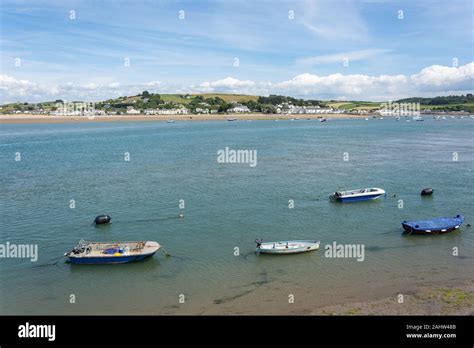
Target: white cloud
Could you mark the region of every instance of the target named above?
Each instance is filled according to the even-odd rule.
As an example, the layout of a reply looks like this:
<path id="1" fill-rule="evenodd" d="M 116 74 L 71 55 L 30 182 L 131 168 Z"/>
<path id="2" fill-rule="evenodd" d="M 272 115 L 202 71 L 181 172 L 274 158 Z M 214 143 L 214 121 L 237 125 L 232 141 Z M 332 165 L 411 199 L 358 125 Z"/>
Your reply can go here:
<path id="1" fill-rule="evenodd" d="M 474 62 L 473 62 L 458 68 L 435 65 L 422 69 L 420 73 L 411 76 L 412 82 L 419 86 L 431 86 L 432 90 L 442 90 L 448 88 L 453 85 L 457 85 L 460 88 L 474 88 L 473 84 L 474 68 Z"/>
<path id="2" fill-rule="evenodd" d="M 344 0 L 336 1 L 324 0 L 320 1 L 308 0 L 304 2 L 304 10 L 302 22 L 303 26 L 320 39 L 331 41 L 338 40 L 363 41 L 367 41 L 369 37 L 369 32 L 366 24 L 353 1 Z"/>
<path id="3" fill-rule="evenodd" d="M 280 94 L 311 98 L 330 99 L 370 99 L 374 100 L 387 99 L 394 99 L 412 96 L 424 96 L 443 95 L 455 93 L 471 93 L 474 89 L 474 62 L 460 67 L 448 67 L 435 65 L 422 69 L 419 73 L 411 75 L 384 75 L 374 76 L 358 74 L 344 75 L 339 73 L 322 76 L 306 73 L 300 74 L 289 80 L 277 82 L 263 82 L 243 81 L 231 78 L 201 84 L 205 89 L 198 90 L 204 92 L 228 92 L 264 95 L 273 94 Z"/>
<path id="4" fill-rule="evenodd" d="M 147 86 L 153 87 L 157 87 L 161 85 L 161 82 L 157 81 L 151 81 L 144 84 Z"/>
<path id="5" fill-rule="evenodd" d="M 297 64 L 310 65 L 319 64 L 334 63 L 338 63 L 342 64 L 345 59 L 348 59 L 350 63 L 350 61 L 356 61 L 373 57 L 380 54 L 392 51 L 388 49 L 364 49 L 366 50 L 351 51 L 328 55 L 322 55 L 310 57 L 305 58 L 297 60 Z"/>
<path id="6" fill-rule="evenodd" d="M 458 67 L 451 67 L 436 65 L 430 66 L 413 75 L 382 75 L 374 76 L 358 74 L 344 75 L 339 73 L 322 76 L 306 73 L 300 74 L 288 80 L 277 82 L 242 80 L 232 77 L 210 81 L 188 86 L 170 83 L 154 81 L 132 85 L 122 85 L 116 82 L 102 85 L 94 83 L 79 85 L 70 82 L 59 85 L 49 85 L 39 84 L 26 80 L 20 80 L 8 75 L 0 75 L 0 96 L 3 103 L 18 101 L 38 102 L 57 99 L 94 101 L 102 100 L 120 95 L 136 95 L 145 90 L 155 93 L 181 93 L 204 92 L 238 93 L 259 95 L 278 94 L 319 99 L 340 99 L 393 100 L 404 97 L 415 96 L 429 96 L 468 93 L 473 93 L 474 87 L 474 62 Z"/>
<path id="7" fill-rule="evenodd" d="M 230 77 L 228 77 L 223 79 L 211 82 L 205 82 L 201 83 L 197 89 L 204 92 L 208 91 L 211 92 L 217 90 L 224 92 L 234 93 L 238 93 L 239 90 L 246 89 L 254 87 L 256 83 L 252 81 L 248 80 L 240 80 Z"/>

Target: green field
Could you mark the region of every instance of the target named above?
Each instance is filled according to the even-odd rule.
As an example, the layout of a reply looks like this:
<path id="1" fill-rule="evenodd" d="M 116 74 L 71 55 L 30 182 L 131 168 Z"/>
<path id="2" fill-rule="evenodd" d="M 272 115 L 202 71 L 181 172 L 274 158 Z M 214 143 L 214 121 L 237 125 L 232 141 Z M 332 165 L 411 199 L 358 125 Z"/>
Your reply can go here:
<path id="1" fill-rule="evenodd" d="M 349 110 L 355 109 L 358 110 L 367 110 L 380 109 L 381 102 L 356 101 L 344 101 L 334 102 L 330 101 L 326 102 L 323 101 L 323 103 L 333 108 L 337 108 Z"/>
<path id="2" fill-rule="evenodd" d="M 205 98 L 205 99 L 218 97 L 229 103 L 235 102 L 240 103 L 238 102 L 243 102 L 251 100 L 256 101 L 258 100 L 258 96 L 245 95 L 237 94 L 214 94 L 208 93 L 210 94 L 190 94 L 188 98 L 184 97 L 187 95 L 179 94 L 160 94 L 162 101 L 184 104 L 190 103 L 193 97 L 197 96 L 201 96 Z"/>

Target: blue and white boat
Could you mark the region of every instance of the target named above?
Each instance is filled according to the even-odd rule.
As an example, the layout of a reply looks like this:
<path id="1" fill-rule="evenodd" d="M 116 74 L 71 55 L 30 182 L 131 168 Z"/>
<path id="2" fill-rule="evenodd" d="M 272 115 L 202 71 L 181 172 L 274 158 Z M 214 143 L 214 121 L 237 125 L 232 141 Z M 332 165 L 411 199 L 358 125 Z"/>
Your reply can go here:
<path id="1" fill-rule="evenodd" d="M 352 190 L 342 191 L 337 191 L 333 193 L 330 197 L 335 200 L 341 202 L 349 202 L 364 201 L 376 199 L 380 197 L 385 195 L 387 193 L 383 189 L 377 188 L 367 188 L 363 189 Z"/>
<path id="2" fill-rule="evenodd" d="M 319 248 L 320 244 L 320 241 L 308 240 L 278 241 L 279 242 L 268 242 L 264 243 L 260 240 L 255 240 L 257 245 L 256 250 L 257 253 L 274 254 L 290 254 L 301 253 L 320 249 Z"/>
<path id="3" fill-rule="evenodd" d="M 441 218 L 435 218 L 426 220 L 408 221 L 403 221 L 402 225 L 405 231 L 409 233 L 420 234 L 437 234 L 449 232 L 453 231 L 459 228 L 464 221 L 464 217 L 461 215 L 456 215 L 455 217 Z"/>
<path id="4" fill-rule="evenodd" d="M 115 242 L 92 242 L 80 241 L 78 245 L 65 255 L 71 264 L 116 264 L 140 261 L 153 256 L 161 247 L 159 243 L 152 241 Z"/>

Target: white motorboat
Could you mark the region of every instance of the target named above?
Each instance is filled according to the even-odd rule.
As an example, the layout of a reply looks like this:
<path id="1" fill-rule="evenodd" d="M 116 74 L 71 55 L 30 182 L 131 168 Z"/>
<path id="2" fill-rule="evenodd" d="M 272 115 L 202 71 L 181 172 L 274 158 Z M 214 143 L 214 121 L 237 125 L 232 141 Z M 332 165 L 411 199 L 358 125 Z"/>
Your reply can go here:
<path id="1" fill-rule="evenodd" d="M 385 190 L 378 188 L 365 188 L 367 189 L 362 189 L 342 191 L 337 191 L 330 195 L 331 198 L 341 202 L 345 202 L 364 201 L 369 200 L 376 199 L 386 194 Z"/>

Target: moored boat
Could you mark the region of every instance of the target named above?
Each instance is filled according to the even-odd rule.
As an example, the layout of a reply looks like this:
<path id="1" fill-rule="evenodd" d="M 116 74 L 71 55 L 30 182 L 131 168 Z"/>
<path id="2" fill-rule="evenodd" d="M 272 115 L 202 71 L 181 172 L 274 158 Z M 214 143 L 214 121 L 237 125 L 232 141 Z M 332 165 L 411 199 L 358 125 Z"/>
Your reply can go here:
<path id="1" fill-rule="evenodd" d="M 312 240 L 297 240 L 289 241 L 267 242 L 263 243 L 262 240 L 256 240 L 257 247 L 256 248 L 256 252 L 260 253 L 273 254 L 290 254 L 301 253 L 320 249 L 319 248 L 320 242 Z"/>
<path id="2" fill-rule="evenodd" d="M 423 117 L 422 117 L 418 115 L 415 116 L 414 115 L 412 119 L 416 121 L 424 121 Z"/>
<path id="3" fill-rule="evenodd" d="M 92 242 L 80 241 L 77 246 L 67 253 L 65 255 L 70 263 L 75 264 L 112 264 L 127 263 L 137 261 L 141 261 L 154 255 L 161 247 L 159 243 L 152 241 L 113 242 Z"/>
<path id="4" fill-rule="evenodd" d="M 464 221 L 464 217 L 461 215 L 456 215 L 455 217 L 441 218 L 435 218 L 426 220 L 408 221 L 403 221 L 402 225 L 405 231 L 409 233 L 420 234 L 437 234 L 449 232 L 453 231 L 459 228 Z"/>
<path id="5" fill-rule="evenodd" d="M 363 201 L 376 199 L 386 194 L 385 190 L 378 188 L 366 188 L 364 189 L 351 190 L 343 191 L 337 191 L 333 193 L 330 197 L 340 202 L 348 202 Z"/>

